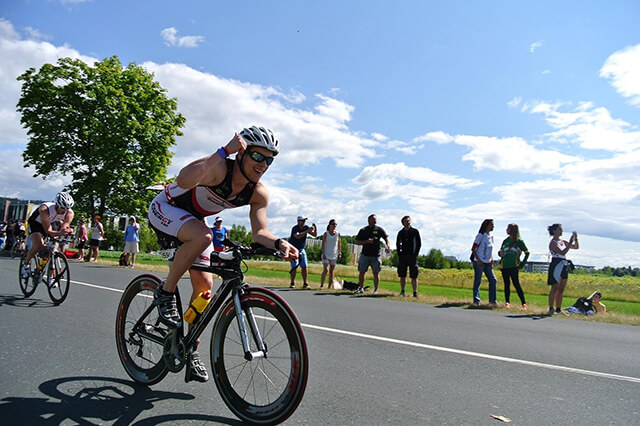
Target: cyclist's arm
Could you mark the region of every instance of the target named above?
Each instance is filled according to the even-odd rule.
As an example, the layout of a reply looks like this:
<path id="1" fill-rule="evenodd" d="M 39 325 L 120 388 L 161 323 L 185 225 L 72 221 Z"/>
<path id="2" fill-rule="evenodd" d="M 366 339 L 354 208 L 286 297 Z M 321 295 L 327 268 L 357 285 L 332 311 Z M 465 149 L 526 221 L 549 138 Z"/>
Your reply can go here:
<path id="1" fill-rule="evenodd" d="M 59 235 L 69 235 L 73 234 L 73 231 L 70 226 L 74 217 L 74 214 L 73 210 L 69 209 L 65 217 L 65 221 L 61 224 L 60 228 Z"/>
<path id="2" fill-rule="evenodd" d="M 179 173 L 176 182 L 180 188 L 186 189 L 190 189 L 200 185 L 215 185 L 223 180 L 227 172 L 225 161 L 217 152 L 194 161 L 183 168 Z M 246 147 L 246 142 L 237 134 L 224 147 L 229 155 L 243 152 Z"/>
<path id="3" fill-rule="evenodd" d="M 250 200 L 250 220 L 251 224 L 253 241 L 266 247 L 273 247 L 278 238 L 271 233 L 268 229 L 267 222 L 268 189 L 259 181 Z M 279 249 L 283 254 L 284 260 L 292 260 L 298 258 L 298 250 L 290 244 L 284 239 L 280 239 Z"/>
<path id="4" fill-rule="evenodd" d="M 45 238 L 48 235 L 56 237 L 60 233 L 52 229 L 49 213 L 49 208 L 43 203 L 39 208 L 39 215 L 41 224 L 47 235 L 44 235 Z"/>

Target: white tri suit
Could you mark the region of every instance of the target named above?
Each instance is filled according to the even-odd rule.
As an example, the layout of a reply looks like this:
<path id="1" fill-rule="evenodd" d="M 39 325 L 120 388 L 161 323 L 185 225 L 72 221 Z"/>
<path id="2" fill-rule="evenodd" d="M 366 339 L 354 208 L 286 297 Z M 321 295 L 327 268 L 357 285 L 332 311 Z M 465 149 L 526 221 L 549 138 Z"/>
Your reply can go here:
<path id="1" fill-rule="evenodd" d="M 56 209 L 56 204 L 53 202 L 47 202 L 42 204 L 36 209 L 32 213 L 28 220 L 29 229 L 29 233 L 33 233 L 37 232 L 41 233 L 43 237 L 47 237 L 48 235 L 42 224 L 40 216 L 40 209 L 42 206 L 46 206 L 48 210 L 49 215 L 50 225 L 57 221 L 63 222 L 65 220 L 68 213 L 67 209 L 64 214 L 59 214 Z"/>
<path id="2" fill-rule="evenodd" d="M 255 184 L 250 182 L 235 196 L 229 197 L 232 191 L 232 183 L 234 160 L 226 158 L 227 172 L 222 182 L 214 186 L 197 186 L 191 189 L 180 188 L 177 183 L 168 184 L 154 199 L 150 205 L 148 215 L 151 227 L 155 230 L 158 236 L 175 240 L 181 227 L 188 221 L 196 219 L 204 222 L 205 217 L 217 214 L 226 209 L 243 206 L 248 204 L 254 192 Z M 210 254 L 214 250 L 212 243 L 198 256 L 193 265 L 210 266 Z"/>

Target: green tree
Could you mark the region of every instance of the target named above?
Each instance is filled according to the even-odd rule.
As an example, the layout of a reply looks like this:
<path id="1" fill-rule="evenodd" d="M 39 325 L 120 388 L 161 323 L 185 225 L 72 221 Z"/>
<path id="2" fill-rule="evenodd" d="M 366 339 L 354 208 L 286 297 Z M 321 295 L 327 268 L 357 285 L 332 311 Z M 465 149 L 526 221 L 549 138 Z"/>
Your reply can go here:
<path id="1" fill-rule="evenodd" d="M 108 211 L 142 216 L 155 194 L 144 187 L 166 179 L 166 172 L 172 155 L 169 151 L 185 122 L 184 117 L 177 112 L 177 100 L 166 97 L 166 92 L 145 69 L 133 63 L 124 68 L 117 57 L 113 56 L 90 65 L 78 59 L 60 58 L 56 65 L 46 63 L 38 70 L 31 68 L 17 78 L 22 82 L 22 92 L 16 109 L 21 113 L 21 124 L 27 129 L 29 141 L 23 155 L 24 167 L 33 166 L 36 171 L 33 177 L 71 175 L 74 181 L 67 187 L 76 201 L 78 210 L 86 212 L 90 216 Z"/>
<path id="2" fill-rule="evenodd" d="M 450 261 L 444 257 L 441 251 L 437 249 L 431 249 L 427 255 L 418 257 L 418 262 L 419 266 L 429 269 L 450 269 L 451 265 Z"/>
<path id="3" fill-rule="evenodd" d="M 341 256 L 339 260 L 338 261 L 339 264 L 346 265 L 350 264 L 351 259 L 351 255 L 349 249 L 348 243 L 346 237 L 341 237 Z"/>
<path id="4" fill-rule="evenodd" d="M 240 226 L 233 224 L 231 229 L 229 231 L 229 239 L 240 243 L 247 246 L 251 245 L 253 241 L 251 232 L 247 230 L 245 226 Z"/>

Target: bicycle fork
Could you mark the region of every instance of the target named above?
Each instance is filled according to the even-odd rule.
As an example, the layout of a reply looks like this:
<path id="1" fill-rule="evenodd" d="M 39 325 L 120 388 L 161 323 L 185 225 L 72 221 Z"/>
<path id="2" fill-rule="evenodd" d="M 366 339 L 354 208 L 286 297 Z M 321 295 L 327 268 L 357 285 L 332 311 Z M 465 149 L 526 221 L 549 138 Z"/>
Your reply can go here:
<path id="1" fill-rule="evenodd" d="M 233 300 L 236 312 L 236 317 L 244 352 L 244 357 L 247 361 L 251 361 L 255 359 L 267 358 L 267 350 L 266 345 L 263 341 L 258 329 L 256 321 L 251 308 L 249 306 L 246 310 L 246 314 L 242 308 L 240 298 L 240 291 L 234 289 L 233 294 Z M 251 351 L 246 324 L 248 323 L 252 336 L 254 338 L 258 351 Z"/>

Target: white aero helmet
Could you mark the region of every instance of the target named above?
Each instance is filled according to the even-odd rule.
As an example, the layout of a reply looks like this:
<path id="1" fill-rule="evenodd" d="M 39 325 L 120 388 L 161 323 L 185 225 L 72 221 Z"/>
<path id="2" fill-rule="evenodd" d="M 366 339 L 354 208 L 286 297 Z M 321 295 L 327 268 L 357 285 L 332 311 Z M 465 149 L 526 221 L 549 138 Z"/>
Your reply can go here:
<path id="1" fill-rule="evenodd" d="M 74 200 L 73 199 L 68 193 L 64 192 L 61 192 L 56 195 L 55 202 L 56 206 L 67 210 L 72 208 L 74 204 Z"/>
<path id="2" fill-rule="evenodd" d="M 271 130 L 263 127 L 251 126 L 253 127 L 244 128 L 239 135 L 244 139 L 248 146 L 256 146 L 265 148 L 273 152 L 274 156 L 279 153 L 279 141 Z"/>

